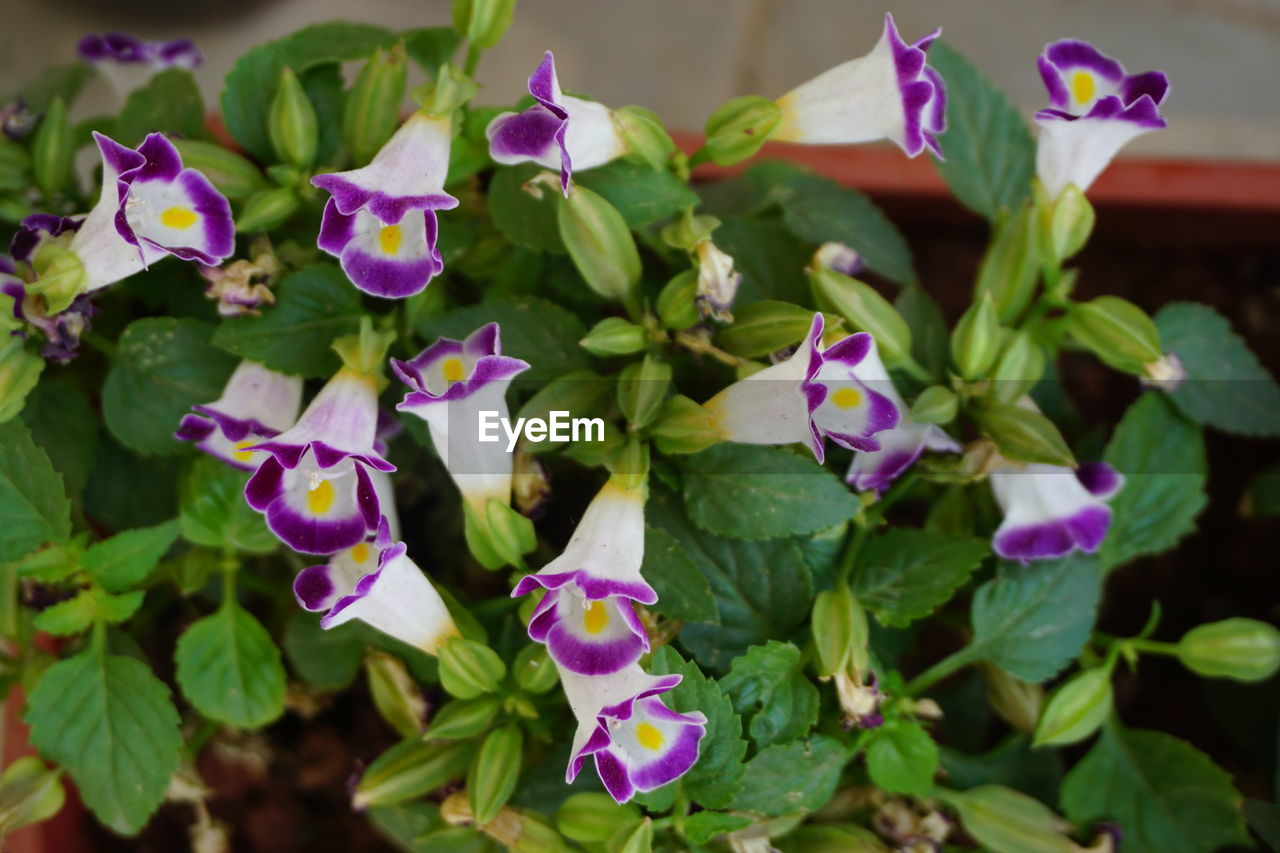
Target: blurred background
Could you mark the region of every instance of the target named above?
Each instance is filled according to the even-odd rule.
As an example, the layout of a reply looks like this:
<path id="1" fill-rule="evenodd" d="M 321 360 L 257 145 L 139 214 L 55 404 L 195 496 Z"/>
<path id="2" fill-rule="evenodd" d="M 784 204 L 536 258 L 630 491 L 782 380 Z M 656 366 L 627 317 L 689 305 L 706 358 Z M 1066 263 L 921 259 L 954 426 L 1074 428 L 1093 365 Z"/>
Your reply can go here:
<path id="1" fill-rule="evenodd" d="M 511 103 L 523 93 L 524 81 L 545 49 L 553 49 L 563 85 L 612 105 L 637 104 L 653 109 L 674 129 L 698 130 L 707 114 L 727 98 L 749 92 L 774 97 L 832 65 L 867 52 L 879 36 L 883 11 L 889 7 L 909 42 L 936 26 L 1030 113 L 1043 103 L 1043 90 L 1035 68 L 1035 56 L 1046 42 L 1068 35 L 1090 40 L 1135 71 L 1157 68 L 1167 71 L 1174 86 L 1165 110 L 1170 129 L 1138 139 L 1125 153 L 1258 160 L 1280 160 L 1280 0 L 910 0 L 641 0 L 527 0 L 518 6 L 513 29 L 481 65 L 482 102 Z M 86 32 L 124 31 L 147 39 L 194 38 L 207 56 L 197 74 L 211 104 L 231 63 L 247 48 L 311 23 L 346 18 L 399 29 L 448 23 L 450 0 L 0 0 L 0 92 L 44 66 L 74 59 L 76 41 Z"/>

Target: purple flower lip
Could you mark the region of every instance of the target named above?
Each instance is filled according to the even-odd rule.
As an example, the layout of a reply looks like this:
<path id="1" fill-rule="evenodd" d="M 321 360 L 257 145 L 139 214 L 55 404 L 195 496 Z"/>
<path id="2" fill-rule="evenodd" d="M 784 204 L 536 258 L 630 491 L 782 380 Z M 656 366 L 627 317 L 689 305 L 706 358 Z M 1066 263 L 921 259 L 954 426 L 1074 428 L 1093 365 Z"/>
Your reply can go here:
<path id="1" fill-rule="evenodd" d="M 58 237 L 65 233 L 73 233 L 80 228 L 84 220 L 84 216 L 66 217 L 54 214 L 38 213 L 25 217 L 10 242 L 10 253 L 14 261 L 31 263 L 40 247 L 46 240 Z"/>
<path id="2" fill-rule="evenodd" d="M 802 348 L 809 346 L 809 366 L 801 388 L 808 408 L 812 438 L 811 448 L 820 464 L 825 459 L 824 438 L 829 438 L 837 444 L 851 450 L 869 452 L 880 450 L 880 443 L 873 435 L 894 428 L 899 422 L 898 408 L 889 397 L 875 390 L 856 376 L 855 370 L 873 350 L 874 342 L 868 333 L 856 333 L 844 338 L 824 350 L 820 350 L 824 323 L 823 315 L 817 312 Z"/>
<path id="3" fill-rule="evenodd" d="M 397 406 L 397 410 L 411 410 L 416 407 L 465 399 L 472 396 L 490 383 L 507 381 L 529 368 L 530 364 L 520 359 L 501 355 L 500 329 L 497 323 L 489 323 L 474 332 L 462 341 L 442 337 L 411 360 L 390 359 L 392 370 L 411 390 Z"/>
<path id="4" fill-rule="evenodd" d="M 941 151 L 936 137 L 946 131 L 945 109 L 946 105 L 945 85 L 940 75 L 927 65 L 926 52 L 941 33 L 940 27 L 909 45 L 901 38 L 891 13 L 886 13 L 883 37 L 889 41 L 902 99 L 904 122 L 902 147 L 909 157 L 915 157 L 927 146 L 936 156 L 941 157 Z"/>
<path id="5" fill-rule="evenodd" d="M 1049 94 L 1049 107 L 1036 113 L 1036 119 L 1043 121 L 1074 121 L 1080 119 L 1094 119 L 1126 121 L 1147 129 L 1163 128 L 1167 123 L 1158 111 L 1169 91 L 1168 77 L 1162 72 L 1152 71 L 1129 75 L 1119 62 L 1103 54 L 1087 42 L 1068 39 L 1049 44 L 1037 60 L 1038 69 Z"/>
<path id="6" fill-rule="evenodd" d="M 993 549 L 1000 558 L 1027 563 L 1034 560 L 1059 558 L 1078 550 L 1088 553 L 1097 552 L 1107 533 L 1113 513 L 1103 502 L 1116 494 L 1124 484 L 1124 477 L 1109 465 L 1100 463 L 1085 463 L 1077 470 L 1042 464 L 1030 464 L 1021 469 L 1000 468 L 992 472 L 990 479 L 993 491 L 1006 516 L 993 537 Z"/>
<path id="7" fill-rule="evenodd" d="M 114 32 L 105 34 L 86 34 L 78 43 L 78 52 L 82 58 L 93 63 L 111 62 L 146 65 L 156 70 L 174 67 L 192 69 L 203 63 L 203 56 L 192 40 L 186 38 L 169 41 L 146 42 L 124 33 Z"/>

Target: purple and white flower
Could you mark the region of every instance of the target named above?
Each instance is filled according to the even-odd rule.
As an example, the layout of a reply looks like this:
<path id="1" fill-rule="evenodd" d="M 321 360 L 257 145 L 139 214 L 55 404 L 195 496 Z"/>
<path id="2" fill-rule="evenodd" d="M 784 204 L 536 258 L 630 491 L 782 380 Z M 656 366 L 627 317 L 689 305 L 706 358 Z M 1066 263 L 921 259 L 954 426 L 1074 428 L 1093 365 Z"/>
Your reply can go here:
<path id="1" fill-rule="evenodd" d="M 631 603 L 654 604 L 658 595 L 641 576 L 644 548 L 644 489 L 626 489 L 611 479 L 590 503 L 563 553 L 535 574 L 523 577 L 512 592 L 514 598 L 541 588 L 547 591 L 531 618 L 528 631 L 531 639 L 546 644 L 550 655 L 562 669 L 579 675 L 604 676 L 634 664 L 649 648 L 648 637 Z"/>
<path id="2" fill-rule="evenodd" d="M 619 803 L 628 802 L 635 793 L 653 790 L 680 777 L 697 762 L 701 738 L 705 735 L 706 718 L 701 712 L 681 713 L 670 710 L 657 695 L 673 689 L 682 680 L 680 675 L 651 676 L 633 664 L 609 676 L 583 676 L 561 669 L 560 678 L 566 696 L 578 722 L 566 778 L 569 783 L 576 778 L 587 758 L 593 756 L 599 776 L 609 794 Z"/>
<path id="3" fill-rule="evenodd" d="M 850 277 L 856 277 L 865 269 L 866 265 L 865 259 L 856 249 L 841 242 L 830 241 L 821 244 L 812 257 L 812 267 L 817 268 L 826 268 Z"/>
<path id="4" fill-rule="evenodd" d="M 495 162 L 506 165 L 533 162 L 547 168 L 560 170 L 562 191 L 567 195 L 573 170 L 583 171 L 603 165 L 628 153 L 629 147 L 616 124 L 611 110 L 603 104 L 563 94 L 557 79 L 553 54 L 548 50 L 528 81 L 528 90 L 538 103 L 520 113 L 506 112 L 495 117 L 485 130 L 490 144 L 490 155 Z"/>
<path id="5" fill-rule="evenodd" d="M 375 451 L 378 412 L 376 377 L 343 367 L 319 393 L 293 427 L 268 440 L 244 449 L 269 453 L 247 484 L 245 494 L 250 507 L 264 513 L 271 530 L 295 551 L 328 555 L 362 542 L 376 529 L 382 509 L 371 476 L 372 469 L 387 472 L 396 470 Z"/>
<path id="6" fill-rule="evenodd" d="M 183 416 L 175 438 L 195 442 L 197 448 L 240 469 L 255 471 L 263 460 L 264 452 L 249 449 L 293 426 L 297 420 L 304 381 L 299 377 L 285 375 L 245 359 L 237 367 L 229 379 L 220 398 L 213 402 L 192 407 L 195 413 Z"/>
<path id="7" fill-rule="evenodd" d="M 43 300 L 29 296 L 25 282 L 17 274 L 17 268 L 11 258 L 0 254 L 0 293 L 11 298 L 12 306 L 6 317 L 0 317 L 0 329 L 10 329 L 12 335 L 25 336 L 22 325 L 27 324 L 39 330 L 44 339 L 40 356 L 61 364 L 69 363 L 78 353 L 80 336 L 91 327 L 91 318 L 98 312 L 86 294 L 75 297 L 67 308 L 54 314 L 45 314 Z"/>
<path id="8" fill-rule="evenodd" d="M 733 258 L 719 248 L 709 238 L 698 242 L 694 249 L 698 262 L 698 274 L 695 301 L 703 318 L 709 317 L 725 322 L 732 322 L 731 310 L 743 275 L 736 271 Z"/>
<path id="9" fill-rule="evenodd" d="M 327 629 L 358 619 L 403 642 L 434 656 L 441 642 L 460 634 L 440 594 L 419 567 L 408 557 L 405 544 L 394 540 L 387 522 L 383 517 L 373 543 L 362 542 L 323 565 L 312 566 L 299 573 L 294 582 L 295 597 L 303 608 L 313 612 L 324 611 L 320 627 Z"/>
<path id="10" fill-rule="evenodd" d="M 863 452 L 878 451 L 882 446 L 874 436 L 899 424 L 899 408 L 887 395 L 859 377 L 857 372 L 874 346 L 868 333 L 855 333 L 824 349 L 822 343 L 824 324 L 822 313 L 815 313 L 809 332 L 792 356 L 733 384 L 704 404 L 725 441 L 755 444 L 785 444 L 802 441 L 821 463 L 825 457 L 824 438 L 829 438 L 842 447 Z"/>
<path id="11" fill-rule="evenodd" d="M 203 63 L 203 55 L 190 39 L 148 42 L 126 34 L 125 33 L 87 34 L 79 42 L 78 51 L 81 58 L 93 65 L 117 93 L 123 95 L 143 84 L 156 73 L 172 68 L 191 70 Z"/>
<path id="12" fill-rule="evenodd" d="M 512 378 L 530 367 L 526 361 L 502 355 L 499 324 L 490 322 L 461 341 L 442 337 L 410 361 L 391 360 L 391 367 L 398 377 L 412 389 L 396 407 L 426 420 L 435 449 L 467 502 L 482 513 L 491 498 L 509 504 L 511 492 L 513 455 L 502 441 L 480 441 L 481 412 L 494 413 L 503 421 L 510 416 L 505 396 Z"/>
<path id="13" fill-rule="evenodd" d="M 1106 56 L 1085 41 L 1063 40 L 1048 45 L 1038 59 L 1039 71 L 1049 93 L 1049 106 L 1034 116 L 1041 129 L 1037 153 L 1037 173 L 1052 200 L 1069 185 L 1075 184 L 1083 193 L 1127 142 L 1144 133 L 1167 126 L 1159 110 L 1170 89 L 1166 74 L 1155 70 L 1129 76 L 1119 62 Z"/>
<path id="14" fill-rule="evenodd" d="M 912 158 L 927 148 L 941 156 L 936 136 L 945 130 L 945 88 L 941 77 L 926 64 L 926 51 L 941 32 L 940 28 L 909 45 L 898 34 L 891 14 L 886 14 L 882 37 L 869 54 L 838 65 L 776 100 L 782 111 L 781 122 L 771 136 L 775 140 L 815 144 L 848 144 L 890 139 Z"/>
<path id="15" fill-rule="evenodd" d="M 993 550 L 1002 558 L 1026 563 L 1032 560 L 1058 558 L 1077 550 L 1092 554 L 1102 544 L 1111 522 L 1111 511 L 1105 502 L 1117 493 L 1124 484 L 1124 477 L 1105 462 L 1083 464 L 1078 469 L 1039 463 L 1001 466 L 989 474 L 992 490 L 1005 516 L 993 537 Z"/>
<path id="16" fill-rule="evenodd" d="M 873 490 L 879 492 L 916 462 L 926 449 L 935 451 L 957 453 L 962 450 L 962 446 L 936 425 L 915 423 L 908 416 L 909 409 L 895 388 L 873 342 L 869 352 L 855 372 L 859 378 L 870 383 L 888 398 L 902 415 L 897 426 L 877 434 L 879 450 L 856 453 L 846 475 L 846 481 L 858 491 Z"/>
<path id="17" fill-rule="evenodd" d="M 374 296 L 399 299 L 421 292 L 444 265 L 437 247 L 438 224 L 435 211 L 455 208 L 459 201 L 442 188 L 448 171 L 452 132 L 451 121 L 416 111 L 392 136 L 368 165 L 350 171 L 317 175 L 311 182 L 332 195 L 324 210 L 318 247 L 339 259 L 344 272 L 357 288 Z"/>

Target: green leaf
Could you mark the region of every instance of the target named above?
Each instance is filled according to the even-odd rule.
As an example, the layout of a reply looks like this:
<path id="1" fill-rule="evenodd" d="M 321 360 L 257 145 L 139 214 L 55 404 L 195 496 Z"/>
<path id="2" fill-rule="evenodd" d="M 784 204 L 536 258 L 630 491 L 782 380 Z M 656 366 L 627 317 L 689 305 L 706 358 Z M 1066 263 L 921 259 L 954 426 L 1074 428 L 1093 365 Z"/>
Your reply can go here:
<path id="1" fill-rule="evenodd" d="M 995 220 L 1002 209 L 1015 209 L 1028 199 L 1035 158 L 1035 144 L 1018 108 L 964 57 L 945 42 L 933 43 L 927 60 L 947 83 L 947 130 L 939 139 L 944 159 L 935 159 L 935 165 L 959 201 L 989 220 Z"/>
<path id="2" fill-rule="evenodd" d="M 46 669 L 30 696 L 25 720 L 30 726 L 30 741 L 44 757 L 68 769 L 85 803 L 105 825 L 122 834 L 136 834 L 164 799 L 170 776 L 178 767 L 182 742 L 178 718 L 165 685 L 154 676 L 146 664 L 133 658 L 107 653 L 99 644 Z"/>
<path id="3" fill-rule="evenodd" d="M 1062 786 L 1061 803 L 1068 818 L 1082 825 L 1102 819 L 1118 821 L 1124 830 L 1126 853 L 1212 853 L 1227 845 L 1247 841 L 1239 804 L 1240 797 L 1228 774 L 1192 745 L 1162 732 L 1125 728 L 1113 720 L 1087 755 L 1069 772 Z"/>
<path id="4" fill-rule="evenodd" d="M 260 554 L 274 552 L 278 546 L 278 541 L 268 528 L 262 515 L 250 508 L 243 496 L 248 474 L 211 457 L 201 456 L 193 461 L 181 482 L 180 491 L 179 518 L 182 534 L 190 542 L 223 550 Z"/>
<path id="5" fill-rule="evenodd" d="M 283 714 L 286 679 L 279 651 L 266 629 L 250 614 L 233 601 L 226 601 L 216 612 L 190 625 L 180 638 L 175 651 L 176 677 L 184 695 L 205 717 L 243 728 L 259 728 Z"/>
<path id="6" fill-rule="evenodd" d="M 190 71 L 172 67 L 157 74 L 145 85 L 130 94 L 116 122 L 114 138 L 122 144 L 135 148 L 149 132 L 175 133 L 188 139 L 204 136 L 205 106 L 194 77 Z"/>
<path id="7" fill-rule="evenodd" d="M 669 172 L 657 170 L 645 164 L 622 158 L 598 168 L 585 171 L 574 177 L 574 182 L 599 194 L 615 207 L 631 229 L 636 230 L 674 216 L 684 209 L 698 204 L 699 198 L 685 183 Z"/>
<path id="8" fill-rule="evenodd" d="M 936 743 L 918 722 L 900 719 L 873 730 L 867 750 L 867 769 L 875 785 L 887 792 L 925 797 L 932 788 L 934 775 L 939 765 L 939 751 Z"/>
<path id="9" fill-rule="evenodd" d="M 317 65 L 300 75 L 300 82 L 315 112 L 317 120 L 317 144 L 315 157 L 317 162 L 328 162 L 336 156 L 342 143 L 341 132 L 342 116 L 345 104 L 344 79 L 340 65 L 336 62 Z"/>
<path id="10" fill-rule="evenodd" d="M 81 61 L 46 68 L 23 84 L 21 88 L 10 96 L 0 99 L 6 102 L 20 98 L 31 113 L 37 114 L 45 112 L 54 99 L 60 97 L 70 106 L 93 73 L 92 68 Z"/>
<path id="11" fill-rule="evenodd" d="M 46 379 L 38 384 L 28 397 L 21 416 L 29 429 L 33 438 L 48 454 L 53 466 L 63 477 L 68 492 L 74 502 L 82 496 L 96 453 L 100 420 L 85 392 L 70 382 Z"/>
<path id="12" fill-rule="evenodd" d="M 901 290 L 894 304 L 912 332 L 912 352 L 917 361 L 928 370 L 933 377 L 944 377 L 949 359 L 949 330 L 938 303 L 921 286 L 911 286 Z"/>
<path id="13" fill-rule="evenodd" d="M 348 22 L 334 22 L 311 26 L 280 39 L 255 47 L 239 59 L 227 76 L 221 98 L 222 115 L 226 128 L 239 144 L 262 162 L 269 163 L 275 160 L 267 128 L 267 117 L 283 66 L 289 66 L 300 76 L 314 67 L 339 61 L 363 58 L 377 47 L 388 47 L 396 40 L 393 34 L 383 28 Z"/>
<path id="14" fill-rule="evenodd" d="M 185 446 L 173 437 L 177 424 L 193 405 L 217 399 L 235 364 L 234 358 L 208 344 L 213 327 L 195 320 L 166 317 L 134 320 L 119 338 L 116 357 L 107 376 L 103 391 L 103 412 L 108 429 L 122 444 L 142 454 L 175 454 Z"/>
<path id="15" fill-rule="evenodd" d="M 735 659 L 729 672 L 721 681 L 721 688 L 729 693 L 739 715 L 757 709 L 748 726 L 752 737 L 761 747 L 796 739 L 807 734 L 818 718 L 819 698 L 817 689 L 804 674 L 800 649 L 789 643 L 770 641 L 764 645 L 751 647 L 743 656 Z"/>
<path id="16" fill-rule="evenodd" d="M 85 493 L 85 511 L 99 528 L 116 531 L 161 523 L 177 515 L 177 483 L 181 466 L 178 459 L 169 457 L 144 458 L 124 448 L 107 434 L 102 434 Z M 147 483 L 146 489 L 139 489 L 137 483 Z"/>
<path id="17" fill-rule="evenodd" d="M 1087 555 L 1077 554 L 1053 561 L 1038 561 L 1029 565 L 1002 563 L 996 577 L 979 587 L 973 598 L 972 613 L 974 637 L 967 651 L 971 659 L 989 661 L 1024 681 L 1043 682 L 1056 674 L 1078 655 L 1092 628 L 1100 596 L 1100 575 L 1096 558 Z"/>
<path id="18" fill-rule="evenodd" d="M 1205 490 L 1207 468 L 1204 441 L 1200 429 L 1177 414 L 1160 392 L 1147 392 L 1127 410 L 1105 451 L 1104 460 L 1125 476 L 1124 486 L 1110 502 L 1113 516 L 1111 526 L 1100 550 L 1101 565 L 1109 571 L 1140 556 L 1159 553 L 1172 547 L 1195 527 L 1195 520 L 1207 502 Z"/>
<path id="19" fill-rule="evenodd" d="M 341 363 L 329 347 L 335 338 L 357 331 L 361 306 L 360 294 L 338 268 L 322 262 L 305 267 L 285 277 L 274 291 L 278 302 L 258 317 L 247 317 L 224 320 L 212 338 L 216 346 L 284 373 L 312 377 L 325 377 L 336 371 Z"/>
<path id="20" fill-rule="evenodd" d="M 362 626 L 354 621 L 327 630 L 320 628 L 318 615 L 298 611 L 289 619 L 283 639 L 284 650 L 294 673 L 313 687 L 323 690 L 339 690 L 351 684 L 360 670 L 366 644 Z"/>
<path id="21" fill-rule="evenodd" d="M 716 836 L 749 826 L 754 821 L 749 817 L 712 811 L 701 811 L 686 818 L 684 822 L 684 836 L 694 844 L 707 844 Z"/>
<path id="22" fill-rule="evenodd" d="M 833 738 L 817 735 L 807 740 L 772 746 L 762 750 L 746 765 L 750 784 L 744 785 L 732 804 L 734 809 L 774 816 L 796 811 L 817 809 L 831 798 L 842 771 L 851 756 L 845 746 Z"/>
<path id="23" fill-rule="evenodd" d="M 803 271 L 811 256 L 811 250 L 775 220 L 757 220 L 728 217 L 714 233 L 714 244 L 734 259 L 735 270 L 743 275 L 735 302 L 739 306 L 766 299 L 802 304 L 809 301 L 808 286 Z"/>
<path id="24" fill-rule="evenodd" d="M 684 495 L 691 517 L 700 527 L 719 535 L 744 539 L 770 539 L 784 536 L 815 533 L 847 520 L 856 513 L 861 504 L 838 478 L 811 459 L 779 447 L 722 443 L 679 460 L 684 487 Z"/>
<path id="25" fill-rule="evenodd" d="M 531 298 L 511 298 L 494 300 L 425 319 L 415 330 L 423 339 L 432 340 L 440 336 L 462 339 L 488 322 L 498 322 L 502 328 L 502 354 L 526 360 L 532 366 L 518 378 L 530 383 L 544 382 L 574 370 L 589 366 L 589 358 L 577 344 L 585 334 L 585 327 L 575 315 L 548 301 Z"/>
<path id="26" fill-rule="evenodd" d="M 34 622 L 36 629 L 58 636 L 67 636 L 80 633 L 99 621 L 111 624 L 127 620 L 140 608 L 145 594 L 144 590 L 120 595 L 112 595 L 99 589 L 91 588 L 80 592 L 77 596 L 49 607 L 39 613 Z"/>
<path id="27" fill-rule="evenodd" d="M 172 545 L 178 534 L 178 524 L 174 520 L 157 526 L 126 531 L 91 546 L 85 552 L 81 561 L 82 568 L 92 576 L 109 592 L 120 592 L 142 582 Z"/>
<path id="28" fill-rule="evenodd" d="M 1194 422 L 1237 434 L 1273 436 L 1280 435 L 1280 386 L 1245 343 L 1231 328 L 1229 321 L 1207 306 L 1188 302 L 1166 304 L 1154 317 L 1163 349 L 1177 356 L 1188 376 L 1169 396 L 1180 411 Z"/>
<path id="29" fill-rule="evenodd" d="M 531 179 L 547 171 L 536 164 L 523 164 L 512 167 L 501 167 L 496 170 L 488 188 L 488 209 L 495 226 L 513 243 L 534 251 L 564 254 L 567 250 L 560 235 L 557 216 L 558 207 L 562 202 L 557 182 L 530 183 Z"/>
<path id="30" fill-rule="evenodd" d="M 717 622 L 719 617 L 714 596 L 706 579 L 678 541 L 663 529 L 647 524 L 646 529 L 643 575 L 659 595 L 658 603 L 649 608 L 671 619 L 704 622 Z"/>
<path id="31" fill-rule="evenodd" d="M 402 36 L 407 54 L 430 76 L 434 78 L 441 65 L 452 57 L 461 41 L 461 36 L 451 27 L 425 27 L 404 32 Z"/>
<path id="32" fill-rule="evenodd" d="M 902 627 L 932 612 L 935 608 L 949 600 L 956 590 L 965 583 L 989 551 L 988 542 L 975 537 L 947 534 L 909 528 L 894 528 L 869 541 L 863 551 L 852 589 L 861 603 L 872 611 L 881 623 L 890 627 Z"/>
<path id="33" fill-rule="evenodd" d="M 658 675 L 677 673 L 683 676 L 681 683 L 663 697 L 668 706 L 681 713 L 700 711 L 707 716 L 706 734 L 701 742 L 699 760 L 686 775 L 677 782 L 694 801 L 707 808 L 715 809 L 728 807 L 741 786 L 746 768 L 742 762 L 748 745 L 741 737 L 742 725 L 730 699 L 715 680 L 707 678 L 693 662 L 684 661 L 671 646 L 662 646 L 651 658 L 649 671 Z M 657 790 L 668 792 L 672 785 Z"/>
<path id="34" fill-rule="evenodd" d="M 1243 811 L 1249 825 L 1272 851 L 1280 850 L 1280 805 L 1259 800 L 1251 799 L 1245 799 Z"/>
<path id="35" fill-rule="evenodd" d="M 70 504 L 65 493 L 62 480 L 44 451 L 35 444 L 26 426 L 19 419 L 0 424 L 0 563 L 16 560 L 44 543 L 65 541 L 71 535 Z"/>

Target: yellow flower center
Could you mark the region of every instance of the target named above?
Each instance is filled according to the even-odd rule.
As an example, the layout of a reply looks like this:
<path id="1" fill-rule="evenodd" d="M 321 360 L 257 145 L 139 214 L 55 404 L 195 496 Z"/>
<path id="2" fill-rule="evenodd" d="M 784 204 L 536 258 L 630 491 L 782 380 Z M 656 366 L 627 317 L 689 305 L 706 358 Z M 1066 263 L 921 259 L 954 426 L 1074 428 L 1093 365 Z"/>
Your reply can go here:
<path id="1" fill-rule="evenodd" d="M 381 249 L 385 254 L 394 255 L 398 252 L 402 238 L 402 233 L 399 225 L 388 225 L 381 228 L 379 232 L 379 241 Z"/>
<path id="2" fill-rule="evenodd" d="M 322 515 L 332 507 L 336 495 L 330 481 L 321 479 L 314 487 L 310 488 L 307 498 L 307 505 L 310 512 L 315 515 Z"/>
<path id="3" fill-rule="evenodd" d="M 844 387 L 836 391 L 832 396 L 832 400 L 833 404 L 842 409 L 849 409 L 857 407 L 862 402 L 862 396 L 856 389 L 849 387 Z"/>
<path id="4" fill-rule="evenodd" d="M 1095 81 L 1091 74 L 1086 71 L 1076 71 L 1072 78 L 1072 91 L 1074 99 L 1081 104 L 1085 103 L 1091 100 L 1095 94 L 1096 86 Z"/>
<path id="5" fill-rule="evenodd" d="M 641 746 L 654 752 L 663 746 L 665 739 L 660 731 L 648 722 L 640 722 L 636 728 L 636 737 Z"/>
<path id="6" fill-rule="evenodd" d="M 445 379 L 449 384 L 462 380 L 465 375 L 465 368 L 461 360 L 455 357 L 449 357 L 442 363 L 442 372 Z"/>
<path id="7" fill-rule="evenodd" d="M 255 444 L 253 440 L 246 439 L 235 444 L 233 450 L 232 455 L 237 461 L 244 462 L 250 462 L 253 456 L 253 452 L 245 449 Z"/>
<path id="8" fill-rule="evenodd" d="M 587 633 L 594 635 L 599 633 L 607 626 L 609 618 L 604 602 L 595 600 L 588 603 L 583 615 L 583 626 Z"/>
<path id="9" fill-rule="evenodd" d="M 350 554 L 352 559 L 359 564 L 363 564 L 368 558 L 370 554 L 370 549 L 367 543 L 361 542 L 351 548 Z"/>
<path id="10" fill-rule="evenodd" d="M 195 224 L 198 220 L 198 215 L 189 208 L 174 206 L 163 211 L 160 217 L 161 224 L 172 229 L 184 230 Z"/>

